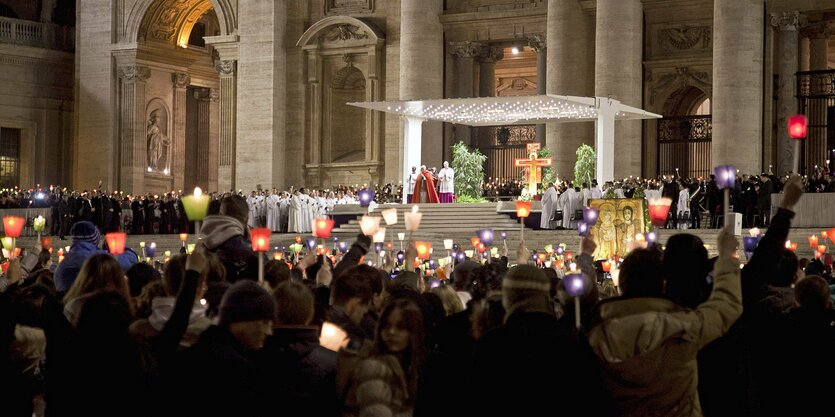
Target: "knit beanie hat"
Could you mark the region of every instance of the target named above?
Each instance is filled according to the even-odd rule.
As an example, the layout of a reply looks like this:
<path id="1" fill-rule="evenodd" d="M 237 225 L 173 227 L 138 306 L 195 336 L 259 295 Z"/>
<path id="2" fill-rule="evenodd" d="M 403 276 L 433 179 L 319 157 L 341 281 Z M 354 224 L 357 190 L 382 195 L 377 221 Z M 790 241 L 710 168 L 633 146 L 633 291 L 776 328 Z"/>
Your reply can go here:
<path id="1" fill-rule="evenodd" d="M 97 245 L 101 235 L 97 227 L 92 222 L 86 221 L 79 221 L 74 224 L 71 229 L 72 240 L 73 244 L 81 242 L 86 242 L 94 244 L 92 245 Z"/>
<path id="2" fill-rule="evenodd" d="M 219 310 L 219 325 L 226 326 L 233 323 L 250 321 L 267 320 L 273 320 L 275 315 L 275 303 L 273 297 L 263 288 L 255 282 L 251 280 L 244 279 L 237 282 L 230 287 L 222 297 Z"/>
<path id="3" fill-rule="evenodd" d="M 529 264 L 522 264 L 509 269 L 502 282 L 502 300 L 506 313 L 506 319 L 516 312 L 541 312 L 553 314 L 555 313 L 550 294 L 550 282 L 546 275 L 537 267 Z"/>

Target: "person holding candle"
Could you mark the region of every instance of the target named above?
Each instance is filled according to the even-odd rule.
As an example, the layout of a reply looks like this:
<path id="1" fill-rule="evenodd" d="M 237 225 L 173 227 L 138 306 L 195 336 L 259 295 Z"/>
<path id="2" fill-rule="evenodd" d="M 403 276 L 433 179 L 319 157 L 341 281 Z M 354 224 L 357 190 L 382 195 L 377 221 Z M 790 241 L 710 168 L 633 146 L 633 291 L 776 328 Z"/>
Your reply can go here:
<path id="1" fill-rule="evenodd" d="M 709 299 L 694 309 L 684 308 L 665 298 L 663 268 L 660 254 L 654 249 L 638 249 L 629 254 L 621 264 L 619 283 L 623 296 L 606 300 L 600 303 L 594 320 L 596 324 L 588 333 L 589 343 L 603 366 L 606 383 L 614 398 L 619 416 L 645 416 L 648 409 L 659 415 L 701 415 L 701 406 L 697 390 L 698 373 L 696 357 L 699 350 L 728 331 L 742 311 L 739 264 L 733 257 L 739 245 L 730 226 L 720 232 L 717 244 L 719 255 L 714 271 L 714 287 Z"/>
<path id="2" fill-rule="evenodd" d="M 89 221 L 79 221 L 71 228 L 72 242 L 71 248 L 62 262 L 57 265 L 54 275 L 56 290 L 61 296 L 69 290 L 79 273 L 85 261 L 96 254 L 109 253 L 105 250 L 99 249 L 98 244 L 101 236 L 97 227 Z M 114 256 L 123 270 L 126 271 L 138 261 L 138 255 L 132 250 L 126 247 L 124 253 Z"/>
<path id="3" fill-rule="evenodd" d="M 226 270 L 226 280 L 232 284 L 242 278 L 251 279 L 258 279 L 258 256 L 267 256 L 263 254 L 256 254 L 251 247 L 248 230 L 246 226 L 249 214 L 249 208 L 245 199 L 239 196 L 231 195 L 221 199 L 220 214 L 207 216 L 203 222 L 200 239 L 202 239 L 209 251 L 218 256 Z"/>
<path id="4" fill-rule="evenodd" d="M 501 293 L 502 303 L 506 312 L 503 325 L 488 332 L 477 340 L 474 348 L 471 380 L 473 392 L 500 392 L 488 401 L 475 402 L 470 415 L 583 415 L 606 416 L 614 415 L 614 408 L 601 378 L 601 371 L 587 345 L 579 341 L 573 327 L 564 325 L 557 319 L 550 293 L 551 283 L 545 274 L 533 264 L 516 265 L 508 271 L 502 281 Z M 531 371 L 539 374 L 543 378 L 531 377 Z"/>

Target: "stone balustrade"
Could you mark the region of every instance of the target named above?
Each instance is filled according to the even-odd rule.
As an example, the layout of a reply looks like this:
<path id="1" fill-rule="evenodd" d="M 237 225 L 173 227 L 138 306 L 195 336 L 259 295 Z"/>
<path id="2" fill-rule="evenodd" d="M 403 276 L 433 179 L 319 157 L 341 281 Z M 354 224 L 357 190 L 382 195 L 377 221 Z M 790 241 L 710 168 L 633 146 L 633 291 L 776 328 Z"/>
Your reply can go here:
<path id="1" fill-rule="evenodd" d="M 4 17 L 0 17 L 0 43 L 8 43 L 41 48 L 54 49 L 65 51 L 74 51 L 74 31 L 72 27 Z"/>

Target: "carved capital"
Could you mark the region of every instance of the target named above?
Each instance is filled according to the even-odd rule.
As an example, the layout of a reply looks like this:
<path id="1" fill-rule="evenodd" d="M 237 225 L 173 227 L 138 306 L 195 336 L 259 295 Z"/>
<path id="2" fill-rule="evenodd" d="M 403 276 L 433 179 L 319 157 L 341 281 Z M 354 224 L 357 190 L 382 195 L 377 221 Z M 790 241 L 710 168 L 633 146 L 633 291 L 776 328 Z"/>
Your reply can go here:
<path id="1" fill-rule="evenodd" d="M 213 88 L 211 89 L 210 90 L 209 97 L 212 102 L 219 102 L 220 98 L 220 93 L 218 89 L 214 88 Z"/>
<path id="2" fill-rule="evenodd" d="M 469 41 L 464 41 L 462 42 L 449 42 L 449 53 L 455 57 L 464 58 L 472 58 L 478 55 L 482 47 L 481 43 Z"/>
<path id="3" fill-rule="evenodd" d="M 121 81 L 125 83 L 143 82 L 147 80 L 150 76 L 150 70 L 148 67 L 136 65 L 131 66 L 126 66 L 118 68 L 118 75 Z"/>
<path id="4" fill-rule="evenodd" d="M 770 20 L 771 25 L 781 31 L 797 31 L 806 25 L 807 21 L 807 16 L 799 11 L 788 11 L 790 12 L 771 13 Z"/>
<path id="5" fill-rule="evenodd" d="M 215 68 L 221 76 L 232 76 L 236 74 L 236 60 L 219 60 L 215 62 Z"/>
<path id="6" fill-rule="evenodd" d="M 537 53 L 546 51 L 546 40 L 545 35 L 541 34 L 535 34 L 527 37 L 527 42 L 528 46 L 535 50 Z"/>
<path id="7" fill-rule="evenodd" d="M 818 21 L 810 23 L 801 29 L 801 35 L 810 39 L 826 39 L 832 36 L 835 32 L 832 25 L 830 21 Z"/>
<path id="8" fill-rule="evenodd" d="M 211 100 L 211 90 L 208 88 L 196 88 L 194 89 L 193 90 L 193 96 L 196 100 L 201 101 L 207 101 Z"/>
<path id="9" fill-rule="evenodd" d="M 479 55 L 479 61 L 483 63 L 494 63 L 499 60 L 503 59 L 503 48 L 499 47 L 489 46 L 484 46 Z"/>
<path id="10" fill-rule="evenodd" d="M 172 81 L 175 88 L 183 89 L 188 87 L 190 83 L 190 76 L 186 73 L 176 72 L 172 74 Z"/>

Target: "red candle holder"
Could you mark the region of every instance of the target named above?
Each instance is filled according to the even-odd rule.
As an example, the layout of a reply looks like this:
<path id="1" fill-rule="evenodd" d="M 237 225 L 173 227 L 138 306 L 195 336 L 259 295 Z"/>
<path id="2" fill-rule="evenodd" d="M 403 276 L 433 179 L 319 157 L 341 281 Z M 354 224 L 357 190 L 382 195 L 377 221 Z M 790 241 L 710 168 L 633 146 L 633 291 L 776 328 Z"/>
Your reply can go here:
<path id="1" fill-rule="evenodd" d="M 815 249 L 818 245 L 819 244 L 819 240 L 817 235 L 810 235 L 808 239 L 808 243 L 809 241 L 810 248 Z"/>
<path id="2" fill-rule="evenodd" d="M 420 241 L 416 241 L 415 246 L 417 251 L 418 257 L 423 260 L 429 259 L 430 255 L 430 251 L 432 244 L 428 242 Z"/>
<path id="3" fill-rule="evenodd" d="M 611 262 L 608 260 L 604 261 L 603 261 L 601 265 L 604 272 L 608 272 L 607 273 L 611 271 Z"/>
<path id="4" fill-rule="evenodd" d="M 7 237 L 18 238 L 20 235 L 25 224 L 25 219 L 21 217 L 13 216 L 4 216 L 3 219 L 4 233 Z"/>
<path id="5" fill-rule="evenodd" d="M 651 222 L 654 226 L 659 227 L 663 226 L 666 222 L 672 201 L 670 198 L 660 198 L 658 199 L 654 199 L 649 202 L 648 210 L 650 215 Z"/>
<path id="6" fill-rule="evenodd" d="M 123 254 L 125 250 L 126 240 L 126 233 L 122 232 L 113 232 L 111 233 L 107 233 L 105 237 L 109 250 L 111 254 L 116 255 Z"/>
<path id="7" fill-rule="evenodd" d="M 334 220 L 325 218 L 317 218 L 313 220 L 313 232 L 314 236 L 322 239 L 329 238 L 335 223 Z"/>
<path id="8" fill-rule="evenodd" d="M 255 228 L 250 230 L 252 250 L 256 252 L 266 252 L 270 250 L 270 236 L 272 232 L 269 228 Z"/>
<path id="9" fill-rule="evenodd" d="M 480 242 L 480 239 L 477 237 L 471 237 L 471 243 L 473 247 L 477 247 Z"/>
<path id="10" fill-rule="evenodd" d="M 528 218 L 531 212 L 532 203 L 528 201 L 516 201 L 515 204 L 516 209 L 517 217 L 522 218 Z"/>

